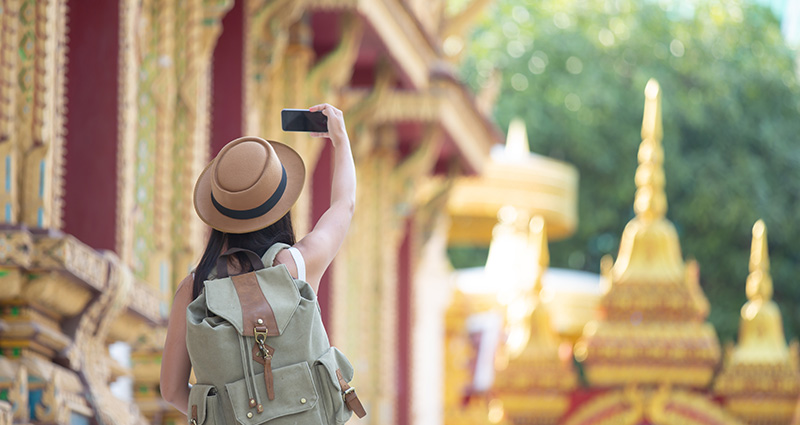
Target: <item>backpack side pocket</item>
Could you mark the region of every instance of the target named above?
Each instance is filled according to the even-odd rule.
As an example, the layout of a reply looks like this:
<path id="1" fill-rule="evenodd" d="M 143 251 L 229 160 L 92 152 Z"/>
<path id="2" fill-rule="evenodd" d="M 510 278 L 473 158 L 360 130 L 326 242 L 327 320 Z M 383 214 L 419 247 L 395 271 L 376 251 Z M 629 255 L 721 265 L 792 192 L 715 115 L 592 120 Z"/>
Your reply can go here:
<path id="1" fill-rule="evenodd" d="M 353 369 L 350 363 L 341 351 L 334 347 L 332 347 L 315 361 L 314 366 L 315 373 L 318 385 L 318 390 L 321 394 L 326 415 L 331 423 L 339 425 L 346 423 L 351 417 L 353 412 L 345 405 L 341 387 L 336 371 L 340 370 L 345 380 L 350 381 L 353 376 Z"/>
<path id="2" fill-rule="evenodd" d="M 189 395 L 188 418 L 190 425 L 226 425 L 219 402 L 217 390 L 213 385 L 196 384 L 191 387 Z"/>

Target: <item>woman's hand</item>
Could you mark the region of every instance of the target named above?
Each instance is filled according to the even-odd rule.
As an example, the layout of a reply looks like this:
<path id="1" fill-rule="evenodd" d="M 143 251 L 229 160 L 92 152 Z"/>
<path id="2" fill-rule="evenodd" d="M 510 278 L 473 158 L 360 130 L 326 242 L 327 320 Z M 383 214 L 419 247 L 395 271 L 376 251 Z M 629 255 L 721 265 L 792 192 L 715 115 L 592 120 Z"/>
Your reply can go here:
<path id="1" fill-rule="evenodd" d="M 345 124 L 342 111 L 331 105 L 326 103 L 311 106 L 308 111 L 314 112 L 321 111 L 327 118 L 328 133 L 317 133 L 313 132 L 309 135 L 313 137 L 326 137 L 331 138 L 335 147 L 341 142 L 349 140 L 347 136 Z"/>

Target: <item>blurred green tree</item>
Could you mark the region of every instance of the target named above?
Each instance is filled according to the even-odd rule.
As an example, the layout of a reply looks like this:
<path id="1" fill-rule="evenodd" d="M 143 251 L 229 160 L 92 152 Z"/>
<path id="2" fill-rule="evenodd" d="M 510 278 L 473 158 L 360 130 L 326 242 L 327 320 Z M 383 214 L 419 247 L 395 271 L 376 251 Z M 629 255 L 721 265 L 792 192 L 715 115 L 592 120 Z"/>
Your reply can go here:
<path id="1" fill-rule="evenodd" d="M 551 265 L 598 272 L 600 258 L 606 254 L 616 255 L 623 227 L 633 216 L 634 183 L 646 81 L 654 76 L 662 87 L 665 163 L 669 209 L 667 216 L 677 226 L 684 256 L 697 258 L 701 267 L 701 284 L 712 305 L 710 319 L 723 341 L 735 339 L 748 269 L 752 225 L 761 217 L 767 224 L 776 302 L 781 306 L 787 338 L 800 334 L 800 283 L 800 146 L 800 91 L 796 76 L 796 52 L 787 47 L 781 37 L 779 22 L 768 8 L 734 0 L 693 2 L 614 0 L 549 1 L 496 0 L 467 43 L 462 69 L 463 78 L 477 91 L 488 83 L 494 68 L 503 76 L 494 116 L 502 129 L 517 115 L 526 121 L 532 151 L 575 164 L 580 172 L 578 231 L 571 238 L 551 244 Z M 473 251 L 455 248 L 450 251 L 455 266 L 482 265 Z"/>

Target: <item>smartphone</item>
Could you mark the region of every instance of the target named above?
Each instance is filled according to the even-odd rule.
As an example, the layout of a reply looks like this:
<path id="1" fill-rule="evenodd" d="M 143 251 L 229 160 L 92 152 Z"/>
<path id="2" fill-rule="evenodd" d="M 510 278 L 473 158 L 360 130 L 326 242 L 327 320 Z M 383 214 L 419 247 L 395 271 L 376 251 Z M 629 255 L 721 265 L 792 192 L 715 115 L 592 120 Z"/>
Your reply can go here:
<path id="1" fill-rule="evenodd" d="M 327 118 L 321 111 L 311 112 L 307 109 L 282 109 L 281 114 L 282 127 L 283 131 L 304 132 L 315 132 L 324 133 L 328 132 L 327 122 Z"/>

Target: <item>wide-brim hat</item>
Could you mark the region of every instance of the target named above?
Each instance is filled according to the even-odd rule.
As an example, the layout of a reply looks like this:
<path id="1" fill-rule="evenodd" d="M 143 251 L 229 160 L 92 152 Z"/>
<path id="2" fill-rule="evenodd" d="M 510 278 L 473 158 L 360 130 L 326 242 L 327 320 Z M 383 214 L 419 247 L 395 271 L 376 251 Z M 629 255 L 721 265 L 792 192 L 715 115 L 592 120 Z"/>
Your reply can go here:
<path id="1" fill-rule="evenodd" d="M 223 232 L 240 234 L 251 232 L 265 228 L 282 218 L 292 207 L 299 197 L 305 180 L 305 166 L 299 154 L 289 146 L 273 141 L 269 141 L 256 137 L 241 137 L 228 143 L 201 173 L 196 183 L 194 193 L 194 207 L 201 220 L 213 228 Z"/>

